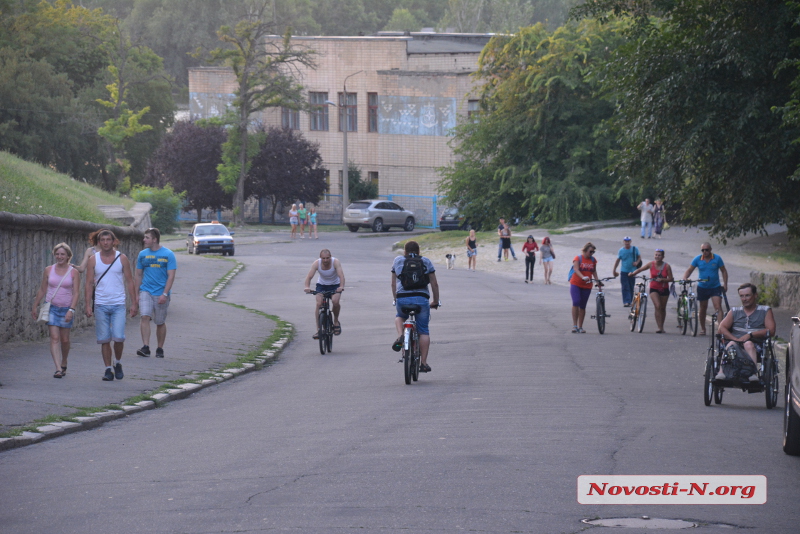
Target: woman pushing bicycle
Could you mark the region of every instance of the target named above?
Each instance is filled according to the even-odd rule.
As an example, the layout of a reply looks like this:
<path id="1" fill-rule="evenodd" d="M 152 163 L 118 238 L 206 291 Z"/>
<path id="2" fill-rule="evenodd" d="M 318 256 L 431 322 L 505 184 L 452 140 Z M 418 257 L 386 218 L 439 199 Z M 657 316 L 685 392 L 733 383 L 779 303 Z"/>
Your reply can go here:
<path id="1" fill-rule="evenodd" d="M 593 256 L 596 251 L 596 247 L 589 241 L 582 249 L 582 254 L 577 256 L 573 260 L 572 275 L 569 280 L 570 284 L 570 292 L 572 299 L 572 312 L 573 326 L 572 333 L 586 333 L 583 326 L 587 303 L 593 289 L 592 277 L 602 285 L 597 274 L 596 265 L 597 261 Z"/>
<path id="2" fill-rule="evenodd" d="M 672 270 L 670 265 L 664 261 L 665 253 L 663 249 L 656 249 L 653 261 L 649 262 L 633 272 L 629 273 L 629 277 L 635 277 L 638 273 L 649 270 L 650 278 L 649 294 L 655 309 L 655 319 L 657 326 L 656 333 L 665 333 L 664 326 L 666 315 L 666 308 L 670 293 L 670 283 L 674 281 Z"/>

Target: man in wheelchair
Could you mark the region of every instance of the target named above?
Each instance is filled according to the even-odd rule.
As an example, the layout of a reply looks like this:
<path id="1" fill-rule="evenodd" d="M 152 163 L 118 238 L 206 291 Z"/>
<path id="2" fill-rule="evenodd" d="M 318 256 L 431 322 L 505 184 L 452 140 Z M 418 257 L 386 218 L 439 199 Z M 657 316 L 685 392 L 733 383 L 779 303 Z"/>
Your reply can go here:
<path id="1" fill-rule="evenodd" d="M 758 369 L 758 355 L 763 351 L 763 343 L 767 336 L 774 337 L 776 330 L 776 324 L 771 307 L 757 304 L 758 295 L 756 286 L 750 283 L 739 285 L 738 292 L 742 303 L 742 307 L 732 307 L 719 326 L 719 332 L 727 342 L 726 349 L 736 348 L 745 352 Z M 723 380 L 727 377 L 721 368 L 719 372 L 715 377 L 716 380 Z M 757 374 L 753 374 L 748 378 L 752 382 L 756 382 L 760 379 Z"/>

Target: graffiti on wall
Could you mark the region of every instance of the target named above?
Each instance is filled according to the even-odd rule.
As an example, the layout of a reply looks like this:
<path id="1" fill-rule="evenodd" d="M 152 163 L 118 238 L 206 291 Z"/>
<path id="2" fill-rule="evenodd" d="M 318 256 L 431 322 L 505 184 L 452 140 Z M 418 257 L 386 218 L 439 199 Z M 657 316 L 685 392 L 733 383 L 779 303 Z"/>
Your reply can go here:
<path id="1" fill-rule="evenodd" d="M 395 96 L 381 96 L 378 112 L 379 122 L 379 133 L 388 134 L 435 136 L 450 136 L 450 130 L 456 126 L 456 98 L 432 97 Z"/>

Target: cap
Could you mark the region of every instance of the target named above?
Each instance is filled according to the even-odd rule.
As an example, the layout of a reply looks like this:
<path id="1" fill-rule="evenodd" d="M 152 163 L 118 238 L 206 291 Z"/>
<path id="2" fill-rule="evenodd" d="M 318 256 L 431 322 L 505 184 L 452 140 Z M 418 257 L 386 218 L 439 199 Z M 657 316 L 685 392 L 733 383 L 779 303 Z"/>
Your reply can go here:
<path id="1" fill-rule="evenodd" d="M 631 237 L 627 236 L 626 235 L 623 239 L 623 241 L 631 241 Z"/>

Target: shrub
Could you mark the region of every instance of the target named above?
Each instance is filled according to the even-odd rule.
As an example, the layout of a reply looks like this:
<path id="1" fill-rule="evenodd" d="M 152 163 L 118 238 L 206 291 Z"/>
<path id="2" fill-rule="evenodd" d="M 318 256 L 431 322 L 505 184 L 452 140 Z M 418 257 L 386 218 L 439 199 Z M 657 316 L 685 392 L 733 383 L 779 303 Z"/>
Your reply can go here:
<path id="1" fill-rule="evenodd" d="M 138 202 L 148 202 L 152 205 L 151 218 L 153 226 L 159 229 L 162 234 L 172 233 L 178 226 L 177 219 L 182 203 L 184 193 L 176 194 L 171 185 L 167 185 L 162 188 L 143 186 L 135 186 L 131 193 L 132 197 Z"/>

